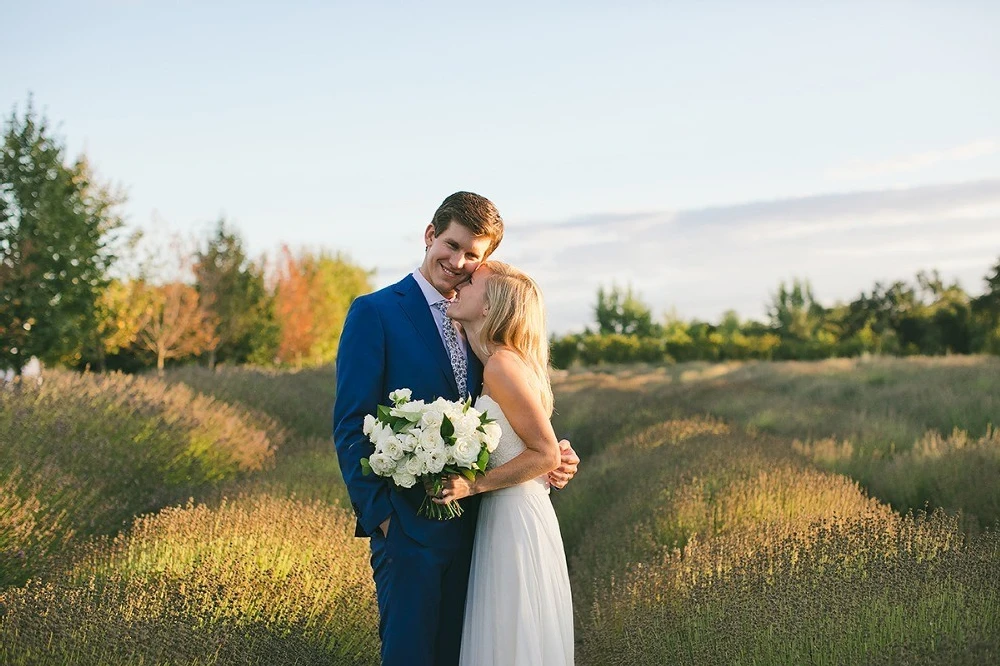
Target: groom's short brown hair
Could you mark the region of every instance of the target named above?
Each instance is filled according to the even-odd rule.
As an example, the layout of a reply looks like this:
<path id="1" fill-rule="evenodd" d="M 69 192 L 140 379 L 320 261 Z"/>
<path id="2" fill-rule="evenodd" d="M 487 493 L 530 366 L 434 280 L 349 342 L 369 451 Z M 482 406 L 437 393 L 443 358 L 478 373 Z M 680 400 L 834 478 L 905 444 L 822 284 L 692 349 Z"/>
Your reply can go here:
<path id="1" fill-rule="evenodd" d="M 448 196 L 437 209 L 431 221 L 436 236 L 442 234 L 453 221 L 465 227 L 475 236 L 485 236 L 491 240 L 487 255 L 491 254 L 501 242 L 504 230 L 503 220 L 495 205 L 488 199 L 478 194 L 461 191 Z"/>

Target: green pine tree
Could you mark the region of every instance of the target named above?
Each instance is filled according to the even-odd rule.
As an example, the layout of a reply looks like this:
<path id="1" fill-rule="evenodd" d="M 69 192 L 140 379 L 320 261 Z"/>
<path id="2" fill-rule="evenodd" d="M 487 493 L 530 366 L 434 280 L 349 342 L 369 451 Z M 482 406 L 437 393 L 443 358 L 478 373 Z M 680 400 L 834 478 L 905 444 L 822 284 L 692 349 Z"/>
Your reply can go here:
<path id="1" fill-rule="evenodd" d="M 113 232 L 122 225 L 114 210 L 121 201 L 95 182 L 91 170 L 84 157 L 67 166 L 64 146 L 51 132 L 45 119 L 37 115 L 30 99 L 23 117 L 14 110 L 4 129 L 2 153 L 0 157 L 0 364 L 18 371 L 33 355 L 48 363 L 76 363 L 87 345 L 94 341 L 98 327 L 95 303 L 107 283 L 107 270 L 113 260 Z"/>

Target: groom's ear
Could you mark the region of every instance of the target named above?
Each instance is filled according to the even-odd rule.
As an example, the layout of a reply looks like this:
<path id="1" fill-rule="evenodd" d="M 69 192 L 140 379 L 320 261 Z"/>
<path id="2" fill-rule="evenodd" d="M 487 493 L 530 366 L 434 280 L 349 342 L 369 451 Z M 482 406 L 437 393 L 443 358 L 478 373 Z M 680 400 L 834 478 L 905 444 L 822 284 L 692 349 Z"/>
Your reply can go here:
<path id="1" fill-rule="evenodd" d="M 436 237 L 433 224 L 429 224 L 425 231 L 424 237 L 425 243 L 425 247 L 429 248 L 429 247 L 433 242 Z"/>

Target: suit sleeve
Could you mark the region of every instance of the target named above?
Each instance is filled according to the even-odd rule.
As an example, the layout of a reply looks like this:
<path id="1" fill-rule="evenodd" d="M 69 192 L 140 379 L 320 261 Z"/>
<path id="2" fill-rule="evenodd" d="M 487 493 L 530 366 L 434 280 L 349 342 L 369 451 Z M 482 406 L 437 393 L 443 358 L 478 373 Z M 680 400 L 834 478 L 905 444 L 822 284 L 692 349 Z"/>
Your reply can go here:
<path id="1" fill-rule="evenodd" d="M 378 528 L 393 512 L 387 479 L 373 474 L 363 475 L 360 459 L 371 455 L 375 450 L 363 430 L 363 421 L 366 414 L 375 414 L 380 400 L 386 400 L 387 396 L 380 396 L 385 368 L 385 338 L 380 315 L 367 298 L 357 298 L 351 305 L 343 329 L 336 361 L 336 394 L 334 410 L 334 439 L 340 467 L 354 511 L 364 532 L 373 536 Z"/>

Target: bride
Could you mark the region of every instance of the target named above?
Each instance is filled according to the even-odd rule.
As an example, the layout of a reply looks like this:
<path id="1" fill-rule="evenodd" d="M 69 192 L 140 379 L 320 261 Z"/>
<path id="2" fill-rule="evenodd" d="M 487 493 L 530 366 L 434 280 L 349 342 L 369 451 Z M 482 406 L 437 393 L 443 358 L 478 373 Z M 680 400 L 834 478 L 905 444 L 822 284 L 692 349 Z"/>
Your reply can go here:
<path id="1" fill-rule="evenodd" d="M 562 539 L 548 493 L 546 474 L 560 465 L 560 451 L 550 420 L 554 401 L 548 375 L 548 351 L 541 294 L 537 284 L 523 272 L 497 261 L 484 262 L 458 293 L 447 315 L 461 324 L 471 348 L 484 365 L 483 391 L 475 406 L 496 420 L 502 431 L 500 443 L 491 456 L 486 474 L 471 482 L 461 476 L 451 477 L 434 501 L 445 504 L 473 494 L 487 493 L 482 499 L 476 531 L 462 635 L 460 664 L 464 666 L 550 666 L 574 663 L 572 602 Z"/>

